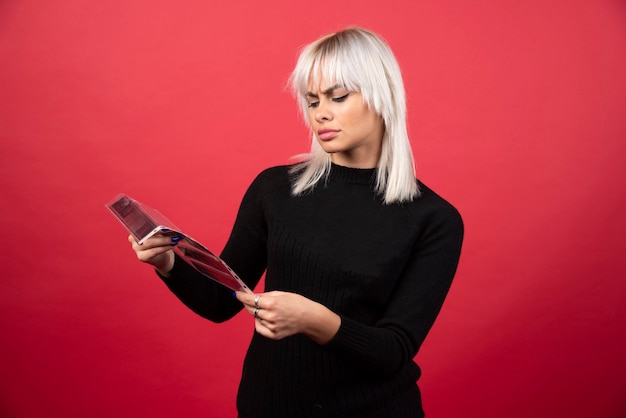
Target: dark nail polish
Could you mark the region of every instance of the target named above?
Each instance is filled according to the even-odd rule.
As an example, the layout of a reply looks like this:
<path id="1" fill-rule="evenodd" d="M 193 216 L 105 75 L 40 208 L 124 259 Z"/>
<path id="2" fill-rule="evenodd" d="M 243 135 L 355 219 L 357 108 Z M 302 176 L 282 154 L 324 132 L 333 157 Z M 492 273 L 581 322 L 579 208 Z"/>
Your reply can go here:
<path id="1" fill-rule="evenodd" d="M 173 243 L 178 243 L 181 239 L 181 237 L 179 236 L 175 236 L 171 237 L 172 244 Z"/>

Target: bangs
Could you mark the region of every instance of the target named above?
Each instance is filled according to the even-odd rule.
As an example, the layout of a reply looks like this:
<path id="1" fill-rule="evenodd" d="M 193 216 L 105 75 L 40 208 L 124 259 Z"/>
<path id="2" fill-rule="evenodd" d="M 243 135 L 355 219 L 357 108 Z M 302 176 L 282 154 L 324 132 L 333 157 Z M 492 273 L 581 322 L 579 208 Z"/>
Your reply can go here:
<path id="1" fill-rule="evenodd" d="M 310 87 L 320 90 L 331 86 L 338 85 L 351 91 L 362 93 L 364 81 L 359 78 L 359 72 L 355 63 L 355 57 L 350 57 L 351 48 L 342 48 L 336 38 L 334 42 L 328 42 L 320 45 L 317 51 L 312 51 L 310 64 L 308 74 L 300 80 L 299 93 L 305 95 L 310 89 Z"/>

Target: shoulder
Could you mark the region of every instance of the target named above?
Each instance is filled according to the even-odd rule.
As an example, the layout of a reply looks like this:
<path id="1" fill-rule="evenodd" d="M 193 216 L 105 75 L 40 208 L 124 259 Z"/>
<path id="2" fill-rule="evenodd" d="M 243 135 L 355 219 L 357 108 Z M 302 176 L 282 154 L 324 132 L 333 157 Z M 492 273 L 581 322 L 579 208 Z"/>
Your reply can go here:
<path id="1" fill-rule="evenodd" d="M 244 194 L 240 207 L 240 213 L 258 213 L 259 208 L 265 207 L 268 202 L 284 196 L 289 196 L 290 192 L 289 175 L 289 166 L 277 166 L 265 169 L 258 174 L 251 183 Z"/>
<path id="2" fill-rule="evenodd" d="M 431 223 L 444 223 L 456 229 L 463 230 L 463 221 L 460 212 L 449 202 L 426 185 L 418 180 L 419 187 L 422 194 L 406 206 L 414 218 L 422 220 Z"/>
<path id="3" fill-rule="evenodd" d="M 287 165 L 276 166 L 267 168 L 262 171 L 257 175 L 252 184 L 263 185 L 265 186 L 270 185 L 277 185 L 287 183 L 288 185 L 290 176 L 289 171 L 291 166 Z"/>
<path id="4" fill-rule="evenodd" d="M 278 165 L 280 166 L 275 166 L 267 168 L 263 170 L 257 175 L 257 179 L 273 179 L 288 178 L 291 165 Z"/>
<path id="5" fill-rule="evenodd" d="M 290 177 L 289 170 L 291 166 L 287 165 L 281 165 L 268 168 L 265 169 L 258 174 L 252 182 L 249 188 L 248 193 L 259 193 L 262 195 L 266 195 L 274 191 L 285 190 L 290 190 Z"/>
<path id="6" fill-rule="evenodd" d="M 417 198 L 414 202 L 421 206 L 425 206 L 436 210 L 440 210 L 443 212 L 449 212 L 456 215 L 460 216 L 458 210 L 448 201 L 432 189 L 423 183 L 418 180 L 419 187 L 421 192 L 421 196 Z"/>

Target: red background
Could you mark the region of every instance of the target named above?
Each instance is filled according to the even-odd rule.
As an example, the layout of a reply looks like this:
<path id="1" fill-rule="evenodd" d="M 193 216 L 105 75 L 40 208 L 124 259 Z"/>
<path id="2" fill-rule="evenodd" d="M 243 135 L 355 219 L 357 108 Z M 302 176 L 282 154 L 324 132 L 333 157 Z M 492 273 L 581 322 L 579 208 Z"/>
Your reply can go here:
<path id="1" fill-rule="evenodd" d="M 465 218 L 467 235 L 458 274 L 442 313 L 417 359 L 425 371 L 421 383 L 427 415 L 434 418 L 626 417 L 626 296 L 624 242 L 626 103 L 626 6 L 623 1 L 464 1 L 320 1 L 316 2 L 232 0 L 227 2 L 122 0 L 87 2 L 80 0 L 0 1 L 0 217 L 3 231 L 0 291 L 0 417 L 232 417 L 243 355 L 253 329 L 250 317 L 242 314 L 226 324 L 216 325 L 199 318 L 182 306 L 128 248 L 125 232 L 102 205 L 121 191 L 160 209 L 189 233 L 218 252 L 225 243 L 244 189 L 262 168 L 288 162 L 290 156 L 308 150 L 309 140 L 285 84 L 301 45 L 353 23 L 376 30 L 390 42 L 404 71 L 409 103 L 410 127 L 420 178 L 457 206 Z"/>

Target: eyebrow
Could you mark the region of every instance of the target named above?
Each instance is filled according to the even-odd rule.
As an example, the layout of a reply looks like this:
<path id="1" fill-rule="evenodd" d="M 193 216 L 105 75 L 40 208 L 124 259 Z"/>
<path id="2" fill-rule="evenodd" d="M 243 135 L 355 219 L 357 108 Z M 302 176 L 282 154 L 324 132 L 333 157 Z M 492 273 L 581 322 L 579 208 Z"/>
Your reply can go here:
<path id="1" fill-rule="evenodd" d="M 339 89 L 344 88 L 344 87 L 338 84 L 337 84 L 330 87 L 321 92 L 324 95 L 328 95 L 332 93 L 334 92 L 332 91 Z M 318 95 L 308 91 L 306 93 L 307 98 L 308 97 L 316 98 L 320 97 Z"/>

